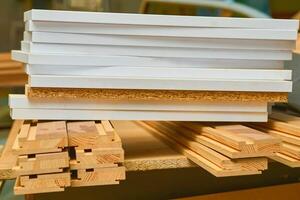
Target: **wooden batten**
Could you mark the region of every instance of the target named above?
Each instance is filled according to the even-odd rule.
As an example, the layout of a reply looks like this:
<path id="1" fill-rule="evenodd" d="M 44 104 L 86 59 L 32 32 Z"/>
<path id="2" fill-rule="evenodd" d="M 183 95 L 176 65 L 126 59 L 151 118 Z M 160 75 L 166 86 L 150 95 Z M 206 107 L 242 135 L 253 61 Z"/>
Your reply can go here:
<path id="1" fill-rule="evenodd" d="M 99 168 L 104 167 L 116 167 L 120 164 L 124 162 L 124 150 L 121 148 L 107 148 L 87 149 L 84 150 L 80 149 L 76 149 L 75 147 L 76 158 L 70 161 L 70 168 L 71 170 L 76 169 Z"/>
<path id="2" fill-rule="evenodd" d="M 270 156 L 279 151 L 280 145 L 280 139 L 269 135 L 260 131 L 244 126 L 236 124 L 232 125 L 232 124 L 221 125 L 218 123 L 212 123 L 208 125 L 200 123 L 171 123 L 171 125 L 176 127 L 182 134 L 191 139 L 198 142 L 223 154 L 231 158 L 261 157 Z"/>
<path id="3" fill-rule="evenodd" d="M 101 123 L 93 121 L 83 121 L 81 122 L 69 122 L 67 123 L 67 127 L 69 142 L 69 146 L 72 147 L 76 147 L 77 149 L 81 149 L 104 148 L 118 148 L 122 147 L 121 141 L 117 134 L 114 133 L 108 125 L 106 121 L 104 127 Z"/>
<path id="4" fill-rule="evenodd" d="M 119 184 L 119 181 L 124 180 L 125 180 L 125 167 L 121 166 L 122 167 L 115 167 L 95 168 L 87 169 L 73 170 L 71 171 L 72 175 L 71 186 L 74 187 L 88 186 L 99 185 L 106 185 Z"/>
<path id="5" fill-rule="evenodd" d="M 37 123 L 33 121 L 31 122 L 25 122 L 22 126 L 21 130 L 18 135 L 15 141 L 13 146 L 13 150 L 16 154 L 20 155 L 35 154 L 41 153 L 60 152 L 62 151 L 62 149 L 68 146 L 68 140 L 66 128 L 66 124 L 64 121 L 42 122 Z"/>
<path id="6" fill-rule="evenodd" d="M 63 152 L 52 153 L 36 154 L 24 155 L 18 156 L 17 164 L 18 165 L 13 168 L 15 169 L 18 175 L 25 175 L 38 174 L 55 173 L 62 172 L 64 169 L 69 167 L 69 156 L 67 151 Z"/>
<path id="7" fill-rule="evenodd" d="M 69 172 L 66 172 L 62 173 L 50 174 L 36 175 L 22 176 L 18 177 L 15 183 L 14 189 L 14 193 L 17 195 L 28 194 L 43 193 L 56 192 L 64 191 L 65 187 L 69 187 L 71 184 L 71 177 Z"/>

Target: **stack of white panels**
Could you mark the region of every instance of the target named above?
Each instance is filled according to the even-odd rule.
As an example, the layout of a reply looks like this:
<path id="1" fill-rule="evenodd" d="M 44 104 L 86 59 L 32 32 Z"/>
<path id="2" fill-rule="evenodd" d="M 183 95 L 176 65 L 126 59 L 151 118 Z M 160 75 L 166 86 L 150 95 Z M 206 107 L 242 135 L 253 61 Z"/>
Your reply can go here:
<path id="1" fill-rule="evenodd" d="M 177 16 L 82 12 L 33 10 L 25 13 L 26 28 L 21 51 L 13 51 L 13 59 L 26 63 L 26 71 L 29 76 L 29 88 L 54 88 L 144 90 L 205 91 L 236 92 L 276 92 L 283 93 L 292 92 L 291 71 L 283 69 L 284 60 L 290 60 L 297 36 L 298 20 L 260 19 Z M 175 102 L 171 99 L 166 102 L 140 101 L 128 102 L 120 101 L 116 102 L 94 101 L 69 102 L 61 100 L 51 101 L 31 101 L 24 96 L 11 96 L 12 118 L 33 119 L 106 119 L 207 121 L 267 121 L 267 102 L 199 102 L 195 103 L 187 102 Z"/>

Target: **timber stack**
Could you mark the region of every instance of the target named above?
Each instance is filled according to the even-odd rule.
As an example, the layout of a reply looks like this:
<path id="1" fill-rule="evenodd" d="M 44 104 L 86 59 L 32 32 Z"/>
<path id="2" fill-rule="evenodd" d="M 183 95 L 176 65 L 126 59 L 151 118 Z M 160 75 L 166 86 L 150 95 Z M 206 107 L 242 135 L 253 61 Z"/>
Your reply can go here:
<path id="1" fill-rule="evenodd" d="M 288 93 L 292 91 L 292 71 L 284 69 L 284 61 L 292 59 L 292 51 L 295 47 L 299 22 L 295 20 L 203 17 L 129 14 L 36 10 L 25 12 L 24 18 L 26 26 L 20 50 L 11 52 L 14 60 L 25 63 L 25 70 L 29 77 L 24 95 L 10 95 L 9 102 L 12 118 L 16 120 L 25 120 L 14 144 L 19 161 L 13 169 L 19 173 L 15 189 L 16 194 L 29 193 L 43 181 L 49 179 L 45 187 L 35 192 L 63 191 L 65 187 L 116 184 L 125 179 L 124 154 L 121 140 L 109 120 L 137 120 L 139 125 L 177 150 L 199 166 L 216 176 L 230 176 L 260 174 L 267 169 L 268 158 L 280 155 L 286 146 L 278 136 L 248 124 L 256 122 L 266 123 L 273 103 L 287 102 Z M 43 163 L 52 163 L 44 167 Z"/>

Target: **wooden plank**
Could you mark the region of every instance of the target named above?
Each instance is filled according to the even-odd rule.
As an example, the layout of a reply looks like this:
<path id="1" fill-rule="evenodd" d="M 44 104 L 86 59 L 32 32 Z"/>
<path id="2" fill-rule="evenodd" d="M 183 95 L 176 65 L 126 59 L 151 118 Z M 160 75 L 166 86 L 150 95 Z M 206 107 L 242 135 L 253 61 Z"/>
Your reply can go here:
<path id="1" fill-rule="evenodd" d="M 77 169 L 100 168 L 101 167 L 115 167 L 119 164 L 124 162 L 124 150 L 121 148 L 100 148 L 87 150 L 87 149 L 84 150 L 75 148 L 76 158 L 75 160 L 70 160 L 70 170 Z"/>
<path id="2" fill-rule="evenodd" d="M 267 169 L 267 162 L 265 158 L 260 159 L 260 158 L 237 159 L 233 160 L 217 152 L 213 149 L 211 149 L 199 143 L 189 139 L 181 135 L 181 130 L 178 131 L 177 127 L 176 126 L 172 126 L 172 124 L 160 122 L 159 123 L 155 122 L 145 122 L 148 124 L 156 128 L 157 126 L 157 130 L 159 130 L 164 134 L 171 138 L 178 143 L 182 144 L 201 156 L 212 162 L 218 166 L 225 170 L 236 170 L 240 169 L 241 170 L 245 169 L 252 170 L 263 170 Z"/>
<path id="3" fill-rule="evenodd" d="M 300 118 L 298 114 L 298 116 L 289 114 L 282 112 L 275 111 L 271 113 L 270 118 L 288 123 L 288 124 L 292 124 L 296 126 L 300 126 Z"/>
<path id="4" fill-rule="evenodd" d="M 26 140 L 24 137 L 25 133 L 21 132 L 21 139 L 19 139 L 19 134 L 14 143 L 13 149 L 14 153 L 20 155 L 35 154 L 40 153 L 61 152 L 63 148 L 68 147 L 68 139 L 66 130 L 66 126 L 64 121 L 54 121 L 50 122 L 39 122 L 36 124 L 31 124 L 29 129 L 25 126 L 23 130 L 24 132 L 28 131 Z"/>
<path id="5" fill-rule="evenodd" d="M 276 130 L 290 134 L 300 137 L 300 126 L 294 124 L 281 121 L 270 119 L 269 120 L 266 124 L 260 124 L 275 130 Z"/>
<path id="6" fill-rule="evenodd" d="M 9 60 L 11 61 L 0 61 L 0 70 L 2 70 L 0 71 L 5 70 L 11 69 L 18 70 L 16 69 L 23 70 L 23 64 L 19 62 L 13 61 Z"/>
<path id="7" fill-rule="evenodd" d="M 292 82 L 288 81 L 272 80 L 229 80 L 207 79 L 179 79 L 179 80 L 168 78 L 147 78 L 125 77 L 101 77 L 101 78 L 94 76 L 85 77 L 77 76 L 65 76 L 43 75 L 31 75 L 28 82 L 31 87 L 73 88 L 91 88 L 114 89 L 145 89 L 168 90 L 193 90 L 216 91 L 231 91 L 264 92 L 292 92 Z"/>
<path id="8" fill-rule="evenodd" d="M 244 40 L 207 38 L 203 39 L 199 38 L 183 38 L 161 37 L 141 36 L 119 35 L 84 34 L 65 33 L 45 32 L 30 32 L 24 31 L 24 41 L 33 42 L 47 43 L 70 44 L 83 44 L 106 45 L 129 46 L 161 47 L 191 48 L 215 48 L 220 49 L 258 49 L 281 50 L 290 50 L 295 48 L 295 41 L 266 40 L 250 40 L 244 39 Z"/>
<path id="9" fill-rule="evenodd" d="M 153 170 L 164 169 L 183 168 L 196 167 L 196 165 L 185 157 L 185 156 L 175 151 L 163 142 L 158 139 L 151 134 L 151 132 L 132 121 L 112 121 L 113 126 L 120 137 L 122 141 L 122 145 L 124 149 L 125 153 L 125 158 L 124 165 L 127 171 L 140 171 Z"/>
<path id="10" fill-rule="evenodd" d="M 208 160 L 196 153 L 187 148 L 184 148 L 184 147 L 163 134 L 159 131 L 150 126 L 144 123 L 141 125 L 153 134 L 161 139 L 177 151 L 186 156 L 195 163 L 199 166 L 203 168 L 212 174 L 218 177 L 233 176 L 248 175 L 255 174 L 259 174 L 262 172 L 255 170 L 243 170 L 245 171 L 237 170 L 224 170 Z"/>
<path id="11" fill-rule="evenodd" d="M 21 50 L 28 53 L 59 53 L 67 55 L 74 54 L 84 54 L 88 53 L 91 55 L 99 55 L 103 56 L 107 55 L 132 56 L 158 57 L 173 58 L 205 58 L 228 59 L 236 59 L 259 60 L 292 60 L 292 50 L 266 50 L 254 49 L 256 50 L 248 49 L 223 49 L 219 48 L 215 49 L 199 48 L 187 48 L 155 47 L 124 46 L 106 46 L 102 45 L 68 44 L 42 43 L 34 43 L 25 41 L 21 41 Z"/>
<path id="12" fill-rule="evenodd" d="M 270 158 L 276 161 L 293 168 L 300 167 L 300 160 L 294 158 L 282 153 L 276 153 L 276 155 L 271 157 Z"/>
<path id="13" fill-rule="evenodd" d="M 230 124 L 210 123 L 181 123 L 180 125 L 193 130 L 197 133 L 210 138 L 238 150 L 242 153 L 248 154 L 260 152 L 262 153 L 261 156 L 267 156 L 271 155 L 275 152 L 279 151 L 279 147 L 280 141 L 277 137 L 270 136 L 270 135 L 260 131 L 238 124 Z"/>
<path id="14" fill-rule="evenodd" d="M 11 59 L 11 54 L 8 52 L 4 53 L 0 53 L 0 62 L 4 62 L 12 60 Z"/>
<path id="15" fill-rule="evenodd" d="M 69 166 L 69 156 L 67 151 L 63 151 L 65 152 L 51 153 L 38 154 L 24 155 L 18 156 L 18 159 L 17 164 L 14 168 L 14 169 L 19 176 L 22 175 L 40 174 L 53 173 L 62 172 L 64 168 L 68 168 Z"/>
<path id="16" fill-rule="evenodd" d="M 157 36 L 180 37 L 210 38 L 250 39 L 280 40 L 297 40 L 297 29 L 292 30 L 274 29 L 254 29 L 232 28 L 205 28 L 183 27 L 161 26 L 155 26 L 137 25 L 139 26 L 125 24 L 121 25 L 108 24 L 84 23 L 74 23 L 52 22 L 51 23 L 44 21 L 32 21 L 30 20 L 25 22 L 25 31 L 54 32 L 75 33 L 96 34 L 123 35 L 150 36 Z"/>
<path id="17" fill-rule="evenodd" d="M 300 23 L 296 20 L 268 19 L 257 19 L 237 18 L 215 17 L 203 17 L 183 16 L 161 15 L 150 15 L 118 13 L 107 13 L 63 11 L 39 10 L 31 10 L 24 13 L 24 21 L 32 20 L 41 21 L 46 21 L 77 22 L 94 23 L 98 23 L 121 24 L 148 25 L 171 26 L 194 27 L 235 27 L 271 29 L 280 29 L 298 29 Z"/>
<path id="18" fill-rule="evenodd" d="M 21 176 L 17 178 L 14 188 L 14 191 L 15 195 L 42 193 L 56 192 L 63 191 L 64 191 L 65 187 L 66 187 L 70 186 L 71 180 L 70 182 L 71 177 L 69 172 L 65 172 L 63 173 L 52 174 L 48 174 L 29 176 Z"/>
<path id="19" fill-rule="evenodd" d="M 111 136 L 107 135 L 103 128 L 99 130 L 99 124 L 97 129 L 96 125 L 94 121 L 87 121 L 85 122 L 69 122 L 67 123 L 67 127 L 69 142 L 69 146 L 72 147 L 77 147 L 77 149 L 84 149 L 105 148 L 109 148 L 120 147 L 122 146 L 121 141 L 117 134 L 115 134 L 113 138 Z"/>
<path id="20" fill-rule="evenodd" d="M 13 171 L 13 166 L 15 166 L 17 159 L 16 154 L 15 156 L 12 150 L 12 147 L 17 136 L 19 131 L 20 131 L 23 121 L 22 120 L 18 120 L 14 122 L 12 127 L 10 131 L 5 145 L 1 155 L 0 162 L 0 179 L 11 179 L 16 177 L 16 174 L 14 170 Z"/>
<path id="21" fill-rule="evenodd" d="M 230 68 L 239 68 L 243 69 L 247 66 L 246 68 L 251 68 L 253 67 L 257 69 L 282 69 L 284 65 L 283 66 L 283 61 L 259 60 L 223 59 L 204 59 L 176 58 L 154 58 L 140 57 L 118 56 L 98 56 L 90 55 L 86 54 L 73 56 L 61 54 L 37 54 L 39 53 L 29 54 L 22 51 L 18 51 L 12 50 L 12 58 L 17 61 L 29 64 L 46 65 L 60 65 L 85 66 L 124 66 L 147 67 L 176 67 L 209 68 Z"/>
<path id="22" fill-rule="evenodd" d="M 209 121 L 222 122 L 226 121 L 251 122 L 263 122 L 267 121 L 268 116 L 268 112 L 202 112 L 166 111 L 144 111 L 104 110 L 64 110 L 64 112 L 60 109 L 11 109 L 11 119 L 25 119 L 48 120 L 97 120 L 101 119 L 112 120 L 130 120 L 167 121 Z"/>
<path id="23" fill-rule="evenodd" d="M 246 145 L 247 139 L 239 138 L 239 140 L 235 140 L 234 143 L 232 142 L 233 138 L 229 139 L 223 136 L 223 137 L 219 136 L 219 132 L 213 132 L 211 128 L 208 128 L 204 130 L 210 133 L 216 133 L 208 136 L 208 134 L 204 134 L 201 130 L 201 126 L 195 126 L 196 130 L 190 130 L 191 126 L 186 126 L 190 128 L 187 128 L 184 126 L 176 124 L 172 123 L 172 126 L 176 127 L 177 130 L 182 134 L 189 138 L 202 144 L 231 158 L 261 157 L 268 156 L 275 154 L 273 152 L 278 152 L 280 147 L 279 144 L 280 140 L 276 138 L 270 137 L 269 143 L 265 144 L 255 144 L 251 143 Z M 240 145 L 240 149 L 236 148 Z M 229 141 L 228 143 L 224 142 L 224 138 L 226 142 Z M 246 148 L 249 147 L 249 149 Z"/>
<path id="24" fill-rule="evenodd" d="M 110 185 L 119 184 L 120 180 L 125 180 L 125 167 L 107 167 L 103 168 L 85 169 L 76 170 L 72 172 L 72 174 L 76 174 L 76 178 L 72 178 L 71 182 L 71 186 L 74 187 L 90 186 L 97 185 L 97 186 L 102 185 Z"/>

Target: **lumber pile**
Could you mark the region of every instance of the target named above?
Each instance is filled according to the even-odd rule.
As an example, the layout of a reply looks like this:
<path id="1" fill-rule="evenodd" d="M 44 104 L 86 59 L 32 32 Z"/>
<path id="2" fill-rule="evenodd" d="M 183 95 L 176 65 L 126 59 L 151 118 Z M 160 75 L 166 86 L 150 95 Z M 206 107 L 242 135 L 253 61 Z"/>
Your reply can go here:
<path id="1" fill-rule="evenodd" d="M 140 122 L 141 126 L 151 130 L 156 135 L 169 144 L 178 151 L 181 152 L 194 162 L 212 174 L 218 177 L 243 175 L 258 174 L 267 169 L 267 157 L 275 155 L 275 153 L 279 151 L 280 145 L 280 139 L 254 129 L 238 124 L 225 124 L 221 125 L 216 123 L 208 125 L 202 123 L 184 122 Z"/>
<path id="2" fill-rule="evenodd" d="M 118 184 L 120 180 L 125 180 L 125 168 L 121 165 L 124 161 L 124 152 L 121 141 L 119 137 L 112 126 L 109 121 L 87 121 L 79 122 L 53 121 L 49 122 L 29 121 L 25 121 L 22 125 L 20 130 L 14 142 L 12 149 L 17 156 L 16 164 L 13 168 L 17 175 L 16 183 L 14 189 L 15 194 L 27 194 L 64 191 L 65 187 L 75 187 L 97 185 L 105 185 Z"/>
<path id="3" fill-rule="evenodd" d="M 169 16 L 130 14 L 37 10 L 32 10 L 25 13 L 24 17 L 26 26 L 21 50 L 12 52 L 14 59 L 26 64 L 26 73 L 30 76 L 25 95 L 17 96 L 10 96 L 11 115 L 13 119 L 59 120 L 148 120 L 179 121 L 245 121 L 260 122 L 267 121 L 268 103 L 287 101 L 287 93 L 292 91 L 291 71 L 282 69 L 284 61 L 291 59 L 297 36 L 298 20 L 227 18 L 181 16 Z"/>
<path id="4" fill-rule="evenodd" d="M 23 86 L 27 81 L 27 76 L 25 72 L 24 71 L 23 64 L 20 62 L 15 61 L 11 60 L 11 54 L 9 53 L 0 53 L 0 87 L 4 87 Z"/>
<path id="5" fill-rule="evenodd" d="M 280 151 L 275 154 L 276 155 L 271 156 L 272 159 L 291 167 L 300 167 L 300 117 L 299 115 L 283 113 L 283 112 L 276 111 L 271 114 L 268 123 L 249 123 L 250 126 L 265 132 L 282 140 L 280 147 Z"/>

